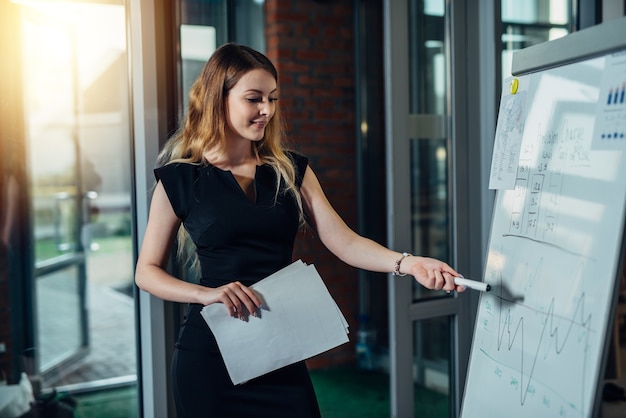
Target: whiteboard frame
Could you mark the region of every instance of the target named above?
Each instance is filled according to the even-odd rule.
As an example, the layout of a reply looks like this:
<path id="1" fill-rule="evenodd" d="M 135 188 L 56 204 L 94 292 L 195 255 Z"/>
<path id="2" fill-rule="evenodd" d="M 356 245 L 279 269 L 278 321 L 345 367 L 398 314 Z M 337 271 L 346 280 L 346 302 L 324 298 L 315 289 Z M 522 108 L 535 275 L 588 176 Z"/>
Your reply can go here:
<path id="1" fill-rule="evenodd" d="M 512 64 L 512 75 L 518 76 L 588 59 L 594 57 L 600 56 L 626 49 L 626 17 L 622 17 L 576 32 L 571 33 L 564 37 L 525 48 L 513 53 Z"/>

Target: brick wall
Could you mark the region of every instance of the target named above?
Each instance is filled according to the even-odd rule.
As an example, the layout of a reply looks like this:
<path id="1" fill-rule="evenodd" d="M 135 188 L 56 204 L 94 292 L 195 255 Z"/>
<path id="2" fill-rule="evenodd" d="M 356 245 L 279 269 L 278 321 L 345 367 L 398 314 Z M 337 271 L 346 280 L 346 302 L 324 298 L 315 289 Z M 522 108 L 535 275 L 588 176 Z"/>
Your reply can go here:
<path id="1" fill-rule="evenodd" d="M 311 166 L 316 173 L 330 202 L 348 225 L 355 228 L 357 220 L 355 122 L 354 23 L 353 3 L 348 1 L 280 0 L 267 0 L 265 4 L 267 55 L 278 68 L 280 106 L 285 118 L 291 147 L 309 157 Z M 335 258 L 309 231 L 300 235 L 297 241 L 294 257 L 315 265 L 349 323 L 351 342 L 312 359 L 308 363 L 311 368 L 327 367 L 354 361 L 354 342 L 357 328 L 358 300 L 358 271 Z"/>

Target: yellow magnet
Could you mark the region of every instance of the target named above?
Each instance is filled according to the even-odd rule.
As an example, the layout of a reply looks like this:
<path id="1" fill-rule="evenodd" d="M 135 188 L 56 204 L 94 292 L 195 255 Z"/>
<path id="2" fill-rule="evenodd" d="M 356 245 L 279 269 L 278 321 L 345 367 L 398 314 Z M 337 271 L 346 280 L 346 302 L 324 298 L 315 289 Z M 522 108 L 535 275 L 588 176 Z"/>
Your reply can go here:
<path id="1" fill-rule="evenodd" d="M 513 79 L 510 85 L 510 93 L 512 94 L 516 94 L 518 90 L 519 84 L 519 80 L 515 78 L 516 79 Z"/>

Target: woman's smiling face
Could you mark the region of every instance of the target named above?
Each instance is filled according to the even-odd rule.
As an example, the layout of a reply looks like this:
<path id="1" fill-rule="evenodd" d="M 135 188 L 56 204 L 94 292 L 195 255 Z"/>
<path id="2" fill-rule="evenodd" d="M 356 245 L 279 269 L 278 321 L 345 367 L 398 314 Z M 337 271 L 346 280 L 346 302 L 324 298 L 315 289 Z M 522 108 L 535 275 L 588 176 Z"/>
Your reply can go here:
<path id="1" fill-rule="evenodd" d="M 226 101 L 226 135 L 228 139 L 243 139 L 251 141 L 260 141 L 264 136 L 265 128 L 274 114 L 278 97 L 276 80 L 270 73 L 262 69 L 256 69 L 250 71 L 243 76 L 229 92 Z"/>

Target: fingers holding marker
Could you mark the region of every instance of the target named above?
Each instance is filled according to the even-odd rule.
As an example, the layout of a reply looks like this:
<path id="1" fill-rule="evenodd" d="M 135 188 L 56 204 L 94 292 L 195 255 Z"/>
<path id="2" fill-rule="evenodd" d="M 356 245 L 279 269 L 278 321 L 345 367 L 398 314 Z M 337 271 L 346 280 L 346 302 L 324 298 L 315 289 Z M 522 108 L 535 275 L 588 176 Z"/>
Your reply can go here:
<path id="1" fill-rule="evenodd" d="M 454 283 L 454 278 L 448 273 L 446 272 L 441 274 L 444 280 L 444 285 L 443 283 L 442 289 L 448 293 L 449 293 L 454 290 L 456 290 L 456 286 Z"/>
<path id="2" fill-rule="evenodd" d="M 409 274 L 413 275 L 416 280 L 424 287 L 431 290 L 443 290 L 449 293 L 453 291 L 462 292 L 468 288 L 484 290 L 475 286 L 476 282 L 470 281 L 473 284 L 471 286 L 465 282 L 458 282 L 457 279 L 463 277 L 457 271 L 444 262 L 431 258 L 414 256 L 407 259 L 410 264 L 408 270 Z"/>
<path id="3" fill-rule="evenodd" d="M 438 270 L 434 270 L 435 282 L 435 290 L 440 290 L 444 288 L 446 283 L 445 279 L 443 276 L 442 272 Z"/>

